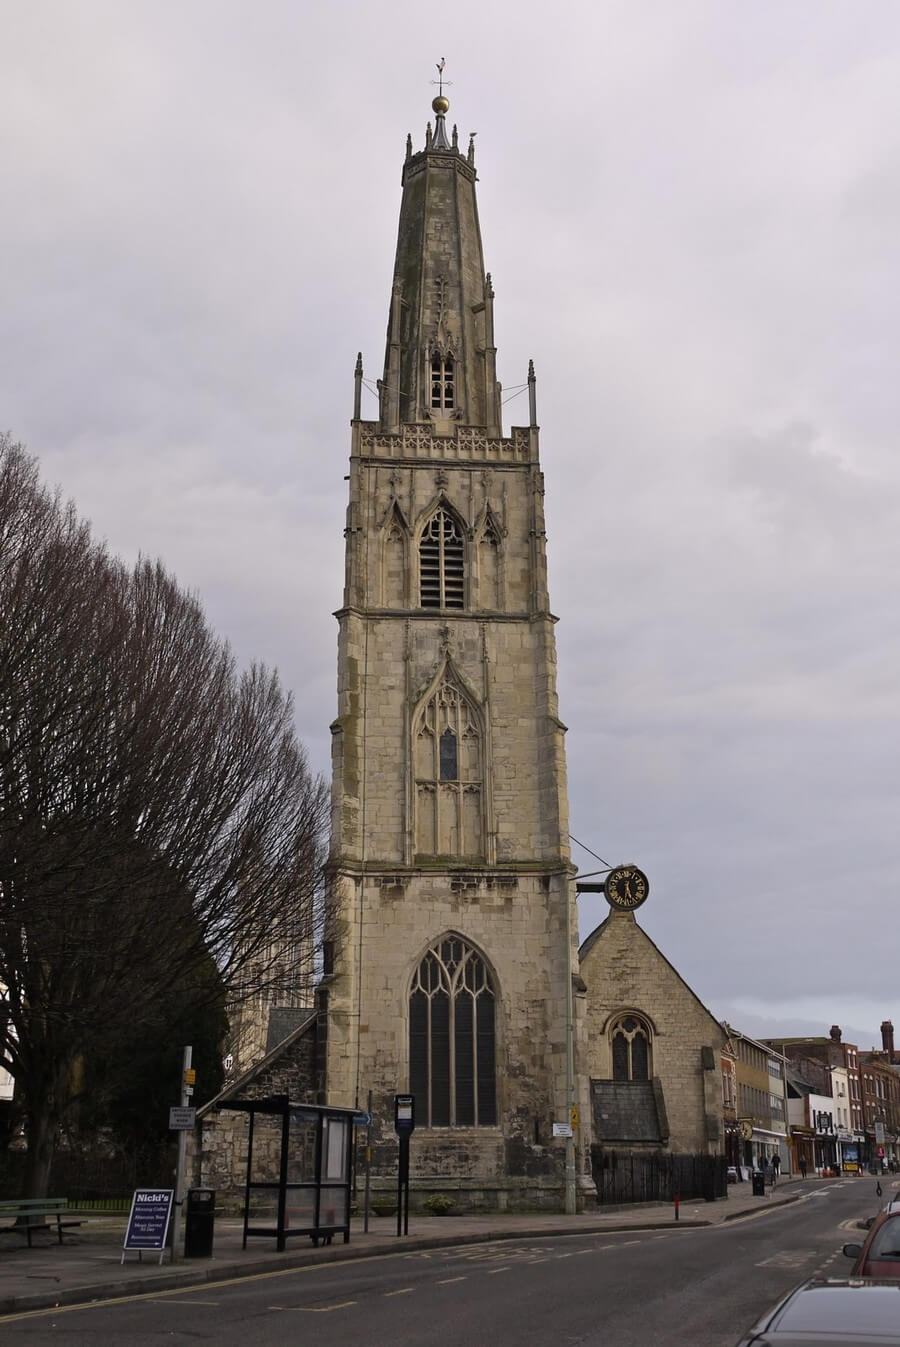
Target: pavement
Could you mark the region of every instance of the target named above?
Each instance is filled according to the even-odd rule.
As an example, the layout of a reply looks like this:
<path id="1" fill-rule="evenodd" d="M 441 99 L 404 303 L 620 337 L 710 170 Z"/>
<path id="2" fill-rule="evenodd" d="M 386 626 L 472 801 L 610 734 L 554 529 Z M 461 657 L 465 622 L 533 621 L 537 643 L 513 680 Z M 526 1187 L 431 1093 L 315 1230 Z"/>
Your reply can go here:
<path id="1" fill-rule="evenodd" d="M 673 1205 L 642 1205 L 616 1209 L 595 1207 L 576 1215 L 549 1213 L 494 1213 L 441 1216 L 410 1214 L 408 1235 L 397 1237 L 397 1217 L 369 1217 L 369 1230 L 364 1232 L 362 1216 L 353 1220 L 349 1244 L 313 1245 L 305 1236 L 279 1254 L 274 1238 L 250 1237 L 244 1250 L 242 1220 L 220 1215 L 215 1219 L 212 1257 L 171 1261 L 167 1250 L 161 1267 L 158 1253 L 126 1253 L 122 1262 L 126 1216 L 87 1215 L 80 1227 L 65 1231 L 62 1246 L 54 1233 L 35 1233 L 31 1249 L 22 1236 L 8 1229 L 0 1231 L 0 1316 L 61 1306 L 145 1294 L 236 1279 L 297 1267 L 504 1239 L 536 1238 L 636 1230 L 685 1229 L 717 1225 L 748 1214 L 769 1211 L 793 1202 L 814 1189 L 821 1179 L 794 1180 L 782 1179 L 762 1197 L 752 1195 L 751 1183 L 730 1184 L 727 1197 L 714 1202 L 692 1201 L 682 1203 L 676 1223 Z"/>

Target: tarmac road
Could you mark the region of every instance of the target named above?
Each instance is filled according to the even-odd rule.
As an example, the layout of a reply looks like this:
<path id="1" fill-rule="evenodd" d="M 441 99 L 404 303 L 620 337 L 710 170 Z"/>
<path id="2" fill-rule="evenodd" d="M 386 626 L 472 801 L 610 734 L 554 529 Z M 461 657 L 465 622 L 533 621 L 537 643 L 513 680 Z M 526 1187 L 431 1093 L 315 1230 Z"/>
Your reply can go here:
<path id="1" fill-rule="evenodd" d="M 704 1227 L 586 1232 L 408 1251 L 264 1272 L 250 1278 L 177 1289 L 3 1319 L 0 1334 L 13 1347 L 45 1347 L 63 1342 L 69 1347 L 152 1347 L 213 1342 L 224 1347 L 282 1347 L 286 1343 L 313 1341 L 319 1347 L 550 1347 L 654 1347 L 671 1343 L 694 1347 L 730 1347 L 759 1314 L 801 1279 L 814 1274 L 845 1275 L 850 1263 L 839 1253 L 842 1244 L 858 1236 L 855 1222 L 873 1212 L 872 1195 L 861 1181 L 839 1180 L 810 1186 L 799 1201 L 784 1207 L 761 1206 L 738 1219 Z"/>

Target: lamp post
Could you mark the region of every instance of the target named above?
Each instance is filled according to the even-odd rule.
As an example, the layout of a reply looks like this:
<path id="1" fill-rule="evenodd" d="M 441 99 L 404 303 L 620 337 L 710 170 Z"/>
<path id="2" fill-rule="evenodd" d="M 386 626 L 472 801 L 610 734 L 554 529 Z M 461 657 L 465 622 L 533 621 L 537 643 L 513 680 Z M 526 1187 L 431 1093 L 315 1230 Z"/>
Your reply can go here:
<path id="1" fill-rule="evenodd" d="M 572 907 L 572 895 L 567 881 L 565 889 L 565 933 L 566 955 L 565 961 L 566 977 L 565 999 L 566 1003 L 566 1095 L 570 1126 L 569 1134 L 566 1138 L 565 1167 L 565 1215 L 575 1215 L 577 1210 L 576 1181 L 576 1158 L 573 1120 L 575 1116 L 574 1026 L 573 1002 L 572 929 L 571 913 Z"/>

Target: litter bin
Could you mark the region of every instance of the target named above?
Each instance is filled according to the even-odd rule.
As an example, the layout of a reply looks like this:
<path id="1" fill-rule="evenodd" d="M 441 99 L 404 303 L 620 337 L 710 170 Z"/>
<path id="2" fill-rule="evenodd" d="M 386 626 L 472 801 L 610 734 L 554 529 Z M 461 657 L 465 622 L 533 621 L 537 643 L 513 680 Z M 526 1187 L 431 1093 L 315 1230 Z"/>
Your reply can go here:
<path id="1" fill-rule="evenodd" d="M 760 1171 L 754 1171 L 752 1177 L 752 1196 L 765 1196 L 765 1174 Z"/>
<path id="2" fill-rule="evenodd" d="M 188 1189 L 186 1200 L 185 1235 L 184 1258 L 211 1257 L 213 1248 L 214 1214 L 215 1206 L 215 1191 L 207 1188 Z"/>

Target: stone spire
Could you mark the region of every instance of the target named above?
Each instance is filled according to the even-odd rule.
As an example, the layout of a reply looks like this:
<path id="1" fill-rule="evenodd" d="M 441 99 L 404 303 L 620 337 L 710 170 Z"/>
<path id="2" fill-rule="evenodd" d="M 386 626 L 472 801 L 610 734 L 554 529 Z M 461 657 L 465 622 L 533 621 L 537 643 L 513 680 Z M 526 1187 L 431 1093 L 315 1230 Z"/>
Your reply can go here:
<path id="1" fill-rule="evenodd" d="M 450 104 L 442 91 L 433 101 L 434 131 L 429 122 L 424 150 L 406 155 L 402 176 L 403 189 L 387 336 L 380 419 L 383 431 L 396 434 L 404 423 L 431 423 L 438 434 L 452 435 L 457 425 L 484 427 L 491 437 L 501 434 L 500 391 L 496 378 L 492 284 L 485 271 L 475 191 L 476 176 L 471 135 L 467 154 L 460 153 L 456 126 L 448 139 L 445 120 Z"/>

